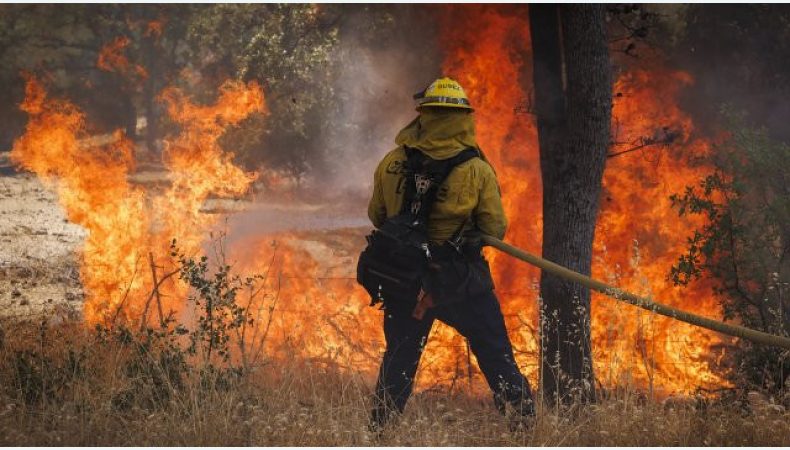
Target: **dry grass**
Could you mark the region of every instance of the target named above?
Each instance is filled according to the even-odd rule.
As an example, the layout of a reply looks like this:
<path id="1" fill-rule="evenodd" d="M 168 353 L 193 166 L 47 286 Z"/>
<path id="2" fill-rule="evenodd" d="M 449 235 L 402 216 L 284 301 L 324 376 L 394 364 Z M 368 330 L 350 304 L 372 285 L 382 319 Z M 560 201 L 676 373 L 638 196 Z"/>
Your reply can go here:
<path id="1" fill-rule="evenodd" d="M 642 446 L 651 445 L 790 445 L 790 414 L 779 406 L 757 399 L 751 402 L 681 399 L 653 402 L 634 392 L 609 393 L 599 404 L 561 413 L 543 409 L 533 431 L 510 433 L 506 420 L 497 414 L 490 398 L 438 392 L 422 392 L 412 398 L 402 419 L 378 438 L 366 430 L 369 397 L 373 380 L 361 374 L 342 372 L 304 361 L 271 361 L 225 384 L 216 378 L 201 381 L 194 371 L 183 371 L 182 384 L 162 376 L 168 368 L 157 351 L 142 355 L 136 346 L 122 343 L 115 338 L 97 339 L 96 333 L 76 324 L 46 325 L 5 321 L 0 324 L 0 445 L 277 445 L 281 446 L 332 445 L 465 446 L 554 445 L 581 446 L 618 445 Z"/>

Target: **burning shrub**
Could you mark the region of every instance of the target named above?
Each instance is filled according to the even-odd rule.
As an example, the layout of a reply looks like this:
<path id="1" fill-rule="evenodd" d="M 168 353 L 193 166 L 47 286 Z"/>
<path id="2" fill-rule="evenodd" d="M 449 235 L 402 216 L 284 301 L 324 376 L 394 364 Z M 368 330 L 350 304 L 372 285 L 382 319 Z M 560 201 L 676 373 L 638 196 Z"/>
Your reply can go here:
<path id="1" fill-rule="evenodd" d="M 211 195 L 226 197 L 245 194 L 256 175 L 245 172 L 232 162 L 233 155 L 219 146 L 218 141 L 226 128 L 240 122 L 251 113 L 265 111 L 264 95 L 258 84 L 229 81 L 221 85 L 218 100 L 212 105 L 196 104 L 179 89 L 169 87 L 161 95 L 170 118 L 181 127 L 181 131 L 165 140 L 166 147 L 162 162 L 168 171 L 170 186 L 164 193 L 128 182 L 128 175 L 135 170 L 136 162 L 133 143 L 119 131 L 113 135 L 109 143 L 101 144 L 90 136 L 86 115 L 69 100 L 49 97 L 43 83 L 31 76 L 26 86 L 27 98 L 20 107 L 31 116 L 25 134 L 16 141 L 10 156 L 19 165 L 38 174 L 50 188 L 56 190 L 69 219 L 90 231 L 83 247 L 81 280 L 88 294 L 84 308 L 86 322 L 96 323 L 120 320 L 135 321 L 142 316 L 145 323 L 148 304 L 142 294 L 151 290 L 152 283 L 137 276 L 142 266 L 143 256 L 147 254 L 153 271 L 157 264 L 156 256 L 166 254 L 171 236 L 180 236 L 183 246 L 191 252 L 196 251 L 216 217 L 199 213 L 204 201 Z M 183 286 L 173 286 L 172 303 L 159 308 L 181 310 Z M 159 288 L 154 286 L 160 304 Z"/>
<path id="2" fill-rule="evenodd" d="M 756 130 L 745 127 L 742 118 L 727 112 L 731 132 L 729 138 L 718 146 L 715 159 L 716 171 L 706 177 L 696 186 L 688 186 L 682 194 L 673 194 L 671 199 L 679 215 L 704 215 L 709 220 L 706 225 L 696 230 L 688 240 L 688 248 L 671 270 L 670 277 L 676 285 L 687 285 L 694 280 L 707 276 L 719 281 L 715 290 L 722 302 L 725 319 L 736 320 L 748 327 L 779 335 L 790 336 L 790 304 L 787 300 L 790 265 L 787 258 L 790 239 L 790 198 L 787 193 L 790 185 L 787 169 L 790 164 L 790 145 L 769 140 L 764 130 Z M 744 341 L 735 355 L 736 366 L 730 377 L 740 386 L 759 387 L 774 391 L 785 390 L 790 370 L 790 354 L 777 348 L 759 347 Z"/>
<path id="3" fill-rule="evenodd" d="M 15 324 L 15 329 L 22 329 L 10 344 L 1 348 L 4 363 L 0 368 L 1 385 L 9 387 L 4 393 L 26 405 L 39 408 L 51 404 L 63 404 L 88 390 L 101 397 L 108 397 L 113 408 L 118 411 L 142 410 L 147 411 L 164 409 L 194 395 L 199 401 L 212 392 L 228 392 L 243 378 L 245 365 L 256 362 L 246 351 L 257 346 L 250 344 L 246 331 L 255 324 L 248 310 L 258 290 L 255 285 L 261 276 L 242 277 L 233 273 L 230 265 L 220 261 L 213 270 L 208 257 L 187 257 L 172 242 L 171 255 L 176 259 L 179 275 L 190 287 L 189 302 L 194 306 L 192 324 L 177 323 L 172 314 L 155 327 L 145 326 L 135 331 L 123 325 L 112 327 L 97 325 L 93 332 L 76 323 L 55 325 L 45 320 L 37 326 Z M 242 290 L 249 290 L 250 296 L 246 306 L 239 305 Z M 105 386 L 96 392 L 95 386 Z"/>
<path id="4" fill-rule="evenodd" d="M 157 329 L 148 327 L 136 335 L 127 329 L 105 330 L 98 328 L 100 335 L 109 333 L 122 345 L 131 349 L 132 356 L 124 366 L 124 375 L 131 384 L 113 398 L 113 405 L 122 409 L 135 405 L 144 409 L 163 408 L 189 386 L 203 392 L 226 391 L 242 378 L 245 369 L 235 361 L 247 362 L 245 331 L 255 323 L 248 310 L 256 292 L 256 283 L 263 277 L 255 275 L 244 278 L 232 273 L 232 267 L 221 260 L 213 271 L 207 256 L 196 258 L 187 256 L 180 251 L 174 239 L 171 244 L 171 256 L 176 259 L 179 276 L 190 288 L 188 302 L 194 306 L 194 324 L 191 329 L 169 317 Z M 240 290 L 249 290 L 250 298 L 246 308 L 238 303 Z M 243 357 L 233 359 L 235 344 Z"/>
<path id="5" fill-rule="evenodd" d="M 214 373 L 224 380 L 226 373 L 216 372 L 218 365 L 226 365 L 231 373 L 241 373 L 241 368 L 234 367 L 232 360 L 232 345 L 234 337 L 238 338 L 238 348 L 242 354 L 247 355 L 244 339 L 247 326 L 254 326 L 254 320 L 248 310 L 256 293 L 256 283 L 264 277 L 255 275 L 243 278 L 239 275 L 231 273 L 231 266 L 221 260 L 215 271 L 211 273 L 208 257 L 202 256 L 197 260 L 180 253 L 174 240 L 171 247 L 171 255 L 179 261 L 179 275 L 192 289 L 187 301 L 194 305 L 197 315 L 195 327 L 191 332 L 180 326 L 179 331 L 188 336 L 189 344 L 186 350 L 189 355 L 196 356 L 200 362 L 204 375 Z M 246 308 L 237 302 L 240 290 L 247 290 L 251 295 Z"/>

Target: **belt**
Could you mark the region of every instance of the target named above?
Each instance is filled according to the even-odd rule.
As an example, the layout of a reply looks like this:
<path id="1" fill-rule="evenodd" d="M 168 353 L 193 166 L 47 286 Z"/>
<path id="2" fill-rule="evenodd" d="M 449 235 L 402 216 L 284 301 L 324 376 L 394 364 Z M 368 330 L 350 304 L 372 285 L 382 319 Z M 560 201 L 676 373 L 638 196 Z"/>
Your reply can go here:
<path id="1" fill-rule="evenodd" d="M 429 247 L 432 257 L 442 259 L 463 256 L 469 259 L 482 258 L 482 254 L 481 251 L 482 247 L 480 244 L 465 242 L 458 247 L 453 245 L 448 242 L 440 244 L 431 243 Z"/>

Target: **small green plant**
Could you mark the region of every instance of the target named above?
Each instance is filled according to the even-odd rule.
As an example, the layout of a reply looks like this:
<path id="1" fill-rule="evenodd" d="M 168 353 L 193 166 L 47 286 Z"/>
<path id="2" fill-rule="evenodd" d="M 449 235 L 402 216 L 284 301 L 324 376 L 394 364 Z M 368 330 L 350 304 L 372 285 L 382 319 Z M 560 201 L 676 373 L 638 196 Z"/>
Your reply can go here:
<path id="1" fill-rule="evenodd" d="M 106 387 L 104 392 L 95 392 L 96 396 L 108 395 L 113 410 L 124 414 L 139 411 L 157 412 L 185 404 L 198 407 L 213 398 L 212 393 L 230 392 L 245 375 L 245 368 L 259 355 L 265 338 L 255 333 L 245 337 L 245 332 L 254 327 L 254 321 L 248 311 L 250 305 L 260 306 L 254 300 L 263 289 L 259 282 L 263 277 L 257 275 L 244 277 L 232 274 L 232 268 L 218 252 L 218 263 L 212 264 L 207 256 L 189 257 L 180 252 L 173 240 L 171 250 L 179 277 L 190 287 L 186 303 L 192 307 L 185 323 L 178 322 L 172 313 L 153 326 L 130 327 L 126 324 L 99 324 L 91 331 L 76 323 L 65 327 L 45 321 L 27 328 L 29 336 L 14 336 L 13 348 L 0 347 L 0 352 L 7 362 L 0 374 L 0 384 L 9 388 L 1 391 L 11 395 L 20 403 L 37 408 L 68 402 L 70 398 L 82 395 L 80 390 L 98 385 Z M 73 342 L 61 340 L 69 330 L 81 339 Z M 257 351 L 251 356 L 244 353 L 250 347 Z M 114 382 L 101 383 L 106 378 Z"/>
<path id="2" fill-rule="evenodd" d="M 247 308 L 238 303 L 240 291 L 254 291 L 256 283 L 263 277 L 258 275 L 246 277 L 231 273 L 231 267 L 224 260 L 218 261 L 216 269 L 212 272 L 207 255 L 196 259 L 186 256 L 178 251 L 175 239 L 171 245 L 171 256 L 177 259 L 180 270 L 179 277 L 189 285 L 191 289 L 187 302 L 193 305 L 197 314 L 194 330 L 184 330 L 189 340 L 188 353 L 199 358 L 203 367 L 207 369 L 216 368 L 218 362 L 229 366 L 234 366 L 231 341 L 245 325 L 253 325 L 253 319 Z"/>

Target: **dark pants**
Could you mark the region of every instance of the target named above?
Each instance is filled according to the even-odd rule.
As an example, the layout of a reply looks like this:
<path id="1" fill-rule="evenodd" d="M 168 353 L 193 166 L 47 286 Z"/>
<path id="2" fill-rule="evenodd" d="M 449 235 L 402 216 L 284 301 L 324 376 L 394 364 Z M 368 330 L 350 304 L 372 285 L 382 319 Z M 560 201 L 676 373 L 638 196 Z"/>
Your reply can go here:
<path id="1" fill-rule="evenodd" d="M 534 415 L 534 406 L 528 381 L 520 372 L 514 360 L 513 352 L 498 301 L 493 291 L 488 291 L 483 295 L 447 305 L 438 306 L 429 310 L 421 321 L 411 317 L 414 304 L 399 304 L 387 305 L 384 312 L 384 330 L 386 342 L 386 350 L 378 377 L 375 400 L 376 404 L 372 413 L 372 421 L 378 425 L 382 425 L 393 412 L 401 413 L 411 393 L 416 370 L 434 320 L 437 319 L 454 328 L 467 339 L 482 371 L 494 395 L 495 405 L 503 413 L 507 402 L 523 415 Z"/>

